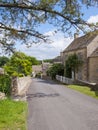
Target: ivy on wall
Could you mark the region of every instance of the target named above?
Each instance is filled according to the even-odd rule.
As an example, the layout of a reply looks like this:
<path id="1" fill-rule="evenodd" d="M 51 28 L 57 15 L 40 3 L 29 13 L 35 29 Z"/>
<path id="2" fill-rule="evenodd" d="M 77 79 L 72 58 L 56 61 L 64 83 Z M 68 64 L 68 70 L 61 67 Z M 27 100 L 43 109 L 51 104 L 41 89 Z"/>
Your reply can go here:
<path id="1" fill-rule="evenodd" d="M 74 73 L 74 79 L 76 79 L 76 72 L 78 72 L 78 69 L 83 63 L 82 59 L 79 59 L 78 55 L 75 53 L 73 54 L 68 56 L 67 60 L 65 62 L 65 76 L 69 78 L 72 78 L 72 70 Z"/>

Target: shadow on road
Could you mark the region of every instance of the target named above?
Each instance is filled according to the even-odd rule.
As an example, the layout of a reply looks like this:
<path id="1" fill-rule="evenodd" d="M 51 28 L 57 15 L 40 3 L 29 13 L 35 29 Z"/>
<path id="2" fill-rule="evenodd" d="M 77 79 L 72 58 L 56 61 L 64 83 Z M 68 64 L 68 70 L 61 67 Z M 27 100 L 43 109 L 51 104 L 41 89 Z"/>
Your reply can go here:
<path id="1" fill-rule="evenodd" d="M 59 84 L 61 84 L 59 82 L 47 79 L 38 79 L 37 83 L 38 82 L 40 82 L 50 84 L 54 85 Z"/>
<path id="2" fill-rule="evenodd" d="M 40 93 L 37 93 L 33 94 L 27 94 L 27 99 L 38 98 L 50 97 L 54 97 L 61 96 L 57 93 L 50 94 Z"/>

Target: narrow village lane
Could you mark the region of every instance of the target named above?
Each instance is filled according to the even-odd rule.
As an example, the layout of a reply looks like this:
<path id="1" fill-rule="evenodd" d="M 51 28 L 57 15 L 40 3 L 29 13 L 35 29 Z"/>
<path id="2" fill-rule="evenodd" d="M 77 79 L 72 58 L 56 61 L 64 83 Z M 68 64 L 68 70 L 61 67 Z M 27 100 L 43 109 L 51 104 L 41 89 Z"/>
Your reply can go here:
<path id="1" fill-rule="evenodd" d="M 53 82 L 54 81 L 48 81 L 40 79 L 32 79 L 32 82 L 27 93 L 28 109 L 28 117 L 27 122 L 28 126 L 28 130 L 98 130 L 98 100 L 94 99 L 90 97 L 75 91 L 68 88 L 63 85 L 58 84 Z"/>

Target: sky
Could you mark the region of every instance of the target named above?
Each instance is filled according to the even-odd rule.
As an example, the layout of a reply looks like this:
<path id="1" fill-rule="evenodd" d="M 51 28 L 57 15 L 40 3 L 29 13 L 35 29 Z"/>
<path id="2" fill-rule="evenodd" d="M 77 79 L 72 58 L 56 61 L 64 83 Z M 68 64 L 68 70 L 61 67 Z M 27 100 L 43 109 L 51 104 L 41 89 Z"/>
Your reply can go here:
<path id="1" fill-rule="evenodd" d="M 44 25 L 46 26 L 42 26 L 44 27 L 40 29 L 44 29 L 46 32 L 46 34 L 50 35 L 53 42 L 50 44 L 33 44 L 31 48 L 27 48 L 25 45 L 21 45 L 21 47 L 20 47 L 22 52 L 24 52 L 28 55 L 36 57 L 38 60 L 49 59 L 55 58 L 55 57 L 60 55 L 60 52 L 64 50 L 73 40 L 73 37 L 70 37 L 64 38 L 63 34 L 60 32 L 58 32 L 55 36 L 53 33 L 55 28 L 51 28 L 51 27 Z M 92 7 L 88 9 L 85 7 L 83 7 L 82 10 L 84 14 L 83 18 L 89 22 L 90 23 L 94 23 L 98 22 L 98 7 Z"/>
<path id="2" fill-rule="evenodd" d="M 27 49 L 26 45 L 20 45 L 21 50 L 19 49 L 20 51 L 24 52 L 29 55 L 32 56 L 36 57 L 38 60 L 49 59 L 55 58 L 56 56 L 60 55 L 60 52 L 64 50 L 71 42 L 73 39 L 68 37 L 69 38 L 64 38 L 63 34 L 61 33 L 56 34 L 55 36 L 51 36 L 51 38 L 53 42 L 49 44 L 47 43 L 37 44 L 33 44 L 32 47 L 28 48 Z M 51 35 L 53 31 L 52 29 L 46 33 L 49 35 L 49 34 Z"/>
<path id="3" fill-rule="evenodd" d="M 66 37 L 66 38 L 64 37 L 62 32 L 59 32 L 54 35 L 54 32 L 55 28 L 48 25 L 46 25 L 42 27 L 39 29 L 44 30 L 45 34 L 47 34 L 51 36 L 51 40 L 54 41 L 50 44 L 44 43 L 46 44 L 41 43 L 43 44 L 33 44 L 32 47 L 28 48 L 27 49 L 26 45 L 23 45 L 23 44 L 18 47 L 17 46 L 17 51 L 21 51 L 28 55 L 35 57 L 39 60 L 47 59 L 51 59 L 55 58 L 55 57 L 60 55 L 60 51 L 61 52 L 72 42 L 74 38 L 72 37 Z M 83 18 L 90 23 L 94 23 L 98 22 L 98 7 L 90 7 L 88 10 L 85 6 L 84 8 L 83 6 L 82 11 L 84 14 Z"/>

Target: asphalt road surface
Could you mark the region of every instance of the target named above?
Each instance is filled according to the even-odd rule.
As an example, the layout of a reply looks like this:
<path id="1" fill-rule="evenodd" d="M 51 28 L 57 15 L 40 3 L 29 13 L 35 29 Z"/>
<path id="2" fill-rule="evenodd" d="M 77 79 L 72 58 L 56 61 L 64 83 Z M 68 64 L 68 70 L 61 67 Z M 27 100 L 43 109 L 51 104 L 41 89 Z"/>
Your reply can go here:
<path id="1" fill-rule="evenodd" d="M 27 93 L 28 109 L 28 118 L 27 120 L 28 130 L 98 130 L 98 100 L 94 99 L 90 97 L 80 93 L 68 88 L 63 85 L 58 84 L 53 82 L 54 81 L 48 81 L 40 79 L 32 79 L 32 82 Z"/>

